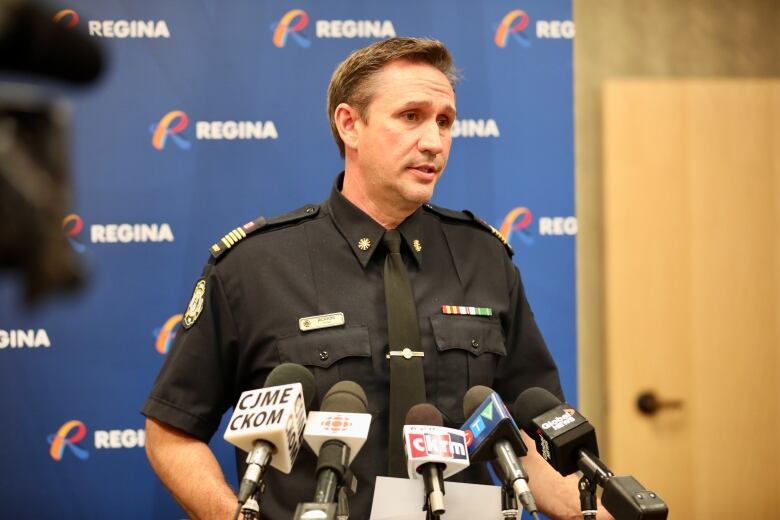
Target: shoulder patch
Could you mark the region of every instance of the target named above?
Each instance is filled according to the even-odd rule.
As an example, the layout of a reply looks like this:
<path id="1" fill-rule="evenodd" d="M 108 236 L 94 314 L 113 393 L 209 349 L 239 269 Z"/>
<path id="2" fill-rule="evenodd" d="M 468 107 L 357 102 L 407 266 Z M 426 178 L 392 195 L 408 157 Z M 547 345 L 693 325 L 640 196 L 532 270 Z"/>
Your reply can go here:
<path id="1" fill-rule="evenodd" d="M 301 220 L 317 215 L 320 209 L 318 205 L 306 205 L 306 206 L 285 214 L 267 219 L 262 216 L 232 230 L 211 246 L 210 252 L 213 259 L 218 259 L 236 244 L 248 236 L 263 229 L 270 229 Z"/>
<path id="2" fill-rule="evenodd" d="M 495 237 L 501 242 L 511 258 L 514 254 L 514 250 L 500 231 L 482 219 L 477 216 L 469 210 L 457 211 L 428 204 L 424 204 L 424 208 L 444 217 L 467 222 L 475 224 Z"/>

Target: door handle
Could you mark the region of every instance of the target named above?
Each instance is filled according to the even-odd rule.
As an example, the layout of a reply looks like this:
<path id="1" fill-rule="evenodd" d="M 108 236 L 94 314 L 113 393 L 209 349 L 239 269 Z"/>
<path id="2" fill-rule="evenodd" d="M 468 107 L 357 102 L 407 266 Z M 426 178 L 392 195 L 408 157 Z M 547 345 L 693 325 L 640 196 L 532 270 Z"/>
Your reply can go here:
<path id="1" fill-rule="evenodd" d="M 679 409 L 683 407 L 683 403 L 682 400 L 665 400 L 659 399 L 653 391 L 647 391 L 640 393 L 637 399 L 637 407 L 642 414 L 652 416 L 662 409 Z"/>

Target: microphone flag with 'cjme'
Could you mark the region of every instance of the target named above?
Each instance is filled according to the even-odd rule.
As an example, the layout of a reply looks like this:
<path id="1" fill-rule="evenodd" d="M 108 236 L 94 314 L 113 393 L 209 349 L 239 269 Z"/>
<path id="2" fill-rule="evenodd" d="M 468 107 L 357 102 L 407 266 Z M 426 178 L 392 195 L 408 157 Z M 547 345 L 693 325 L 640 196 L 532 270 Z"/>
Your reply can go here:
<path id="1" fill-rule="evenodd" d="M 271 466 L 284 473 L 290 472 L 301 445 L 301 437 L 306 421 L 306 411 L 303 385 L 299 382 L 291 383 L 243 392 L 237 403 L 224 435 L 224 439 L 234 445 L 248 452 L 252 451 L 255 442 L 259 440 L 269 443 L 274 447 L 273 455 L 270 461 Z"/>

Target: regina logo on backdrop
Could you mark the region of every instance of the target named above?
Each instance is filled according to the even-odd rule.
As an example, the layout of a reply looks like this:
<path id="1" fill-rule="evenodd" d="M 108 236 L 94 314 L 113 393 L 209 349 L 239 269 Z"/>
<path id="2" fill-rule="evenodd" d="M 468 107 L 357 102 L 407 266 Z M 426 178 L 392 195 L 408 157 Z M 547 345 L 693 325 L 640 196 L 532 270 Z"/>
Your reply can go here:
<path id="1" fill-rule="evenodd" d="M 174 242 L 174 236 L 170 224 L 166 223 L 122 223 L 118 224 L 90 224 L 89 243 L 121 243 Z M 80 237 L 84 224 L 83 219 L 75 214 L 70 214 L 63 219 L 63 230 L 74 249 L 82 254 L 87 248 Z"/>
<path id="2" fill-rule="evenodd" d="M 533 222 L 533 215 L 530 209 L 526 207 L 516 207 L 507 214 L 500 226 L 499 230 L 508 242 L 512 243 L 513 238 L 518 237 L 525 245 L 532 245 L 534 242 L 534 237 L 531 231 L 531 226 Z M 576 216 L 545 216 L 538 218 L 538 235 L 542 237 L 567 236 L 573 236 L 577 234 L 578 228 Z"/>
<path id="3" fill-rule="evenodd" d="M 118 19 L 114 20 L 87 20 L 88 34 L 93 37 L 110 38 L 170 38 L 170 32 L 166 20 L 135 20 Z M 73 9 L 64 9 L 57 12 L 52 18 L 54 22 L 62 25 L 67 28 L 74 28 L 80 23 L 80 17 Z"/>
<path id="4" fill-rule="evenodd" d="M 90 456 L 90 452 L 84 447 L 88 442 L 87 437 L 88 429 L 84 422 L 75 419 L 66 422 L 54 433 L 46 437 L 49 445 L 49 454 L 54 461 L 60 461 L 71 454 L 81 460 L 87 460 Z M 108 450 L 141 448 L 145 447 L 145 429 L 123 429 L 95 430 L 92 437 L 93 447 L 97 450 Z"/>
<path id="5" fill-rule="evenodd" d="M 74 10 L 70 9 L 63 9 L 56 13 L 53 17 L 53 21 L 61 25 L 66 28 L 72 28 L 76 26 L 79 22 L 79 16 Z"/>
<path id="6" fill-rule="evenodd" d="M 189 119 L 183 111 L 177 110 L 173 110 L 164 115 L 156 125 L 151 125 L 150 130 L 152 133 L 152 145 L 156 150 L 163 150 L 169 137 L 180 149 L 187 150 L 191 148 L 191 143 L 178 134 L 183 132 L 187 127 L 189 123 Z"/>
<path id="7" fill-rule="evenodd" d="M 87 429 L 84 423 L 78 420 L 70 420 L 62 425 L 55 433 L 48 436 L 47 441 L 50 444 L 49 453 L 53 460 L 58 461 L 62 459 L 66 449 L 78 459 L 85 460 L 89 458 L 89 452 L 78 444 L 84 439 L 87 433 Z"/>
<path id="8" fill-rule="evenodd" d="M 572 39 L 575 35 L 575 28 L 573 20 L 537 20 L 533 25 L 527 12 L 519 9 L 514 9 L 505 14 L 495 27 L 494 42 L 498 48 L 505 48 L 514 44 L 527 48 L 531 46 L 531 32 L 537 40 L 550 39 Z"/>
<path id="9" fill-rule="evenodd" d="M 527 245 L 533 244 L 534 240 L 529 228 L 532 222 L 533 218 L 531 210 L 525 207 L 516 207 L 509 212 L 504 218 L 499 228 L 499 232 L 506 238 L 507 242 L 512 243 L 513 238 L 519 237 L 522 242 Z"/>
<path id="10" fill-rule="evenodd" d="M 195 121 L 195 139 L 200 140 L 249 140 L 278 139 L 278 132 L 275 124 L 272 120 L 262 121 L 255 120 L 237 121 L 232 120 L 228 121 Z M 193 144 L 183 135 L 188 126 L 190 121 L 186 113 L 180 110 L 174 110 L 167 113 L 156 123 L 149 125 L 149 131 L 152 135 L 151 144 L 156 150 L 161 151 L 165 149 L 167 144 L 172 141 L 178 149 L 189 150 Z"/>
<path id="11" fill-rule="evenodd" d="M 153 334 L 155 338 L 155 348 L 158 353 L 164 355 L 168 353 L 179 329 L 180 331 L 183 314 L 177 314 L 170 317 L 161 327 L 154 330 Z"/>
<path id="12" fill-rule="evenodd" d="M 67 239 L 75 251 L 82 254 L 86 248 L 79 238 L 80 233 L 83 229 L 83 221 L 80 216 L 74 214 L 70 214 L 63 218 L 62 227 Z"/>
<path id="13" fill-rule="evenodd" d="M 342 39 L 362 38 L 375 39 L 395 37 L 396 33 L 392 20 L 356 20 L 352 19 L 336 20 L 319 19 L 314 21 L 314 34 L 317 39 L 327 38 Z M 300 47 L 308 49 L 311 45 L 311 40 L 306 31 L 309 25 L 309 15 L 305 10 L 295 8 L 285 13 L 278 21 L 271 24 L 272 42 L 278 48 L 284 48 L 288 41 L 288 35 Z"/>
<path id="14" fill-rule="evenodd" d="M 296 43 L 303 48 L 307 48 L 311 45 L 311 41 L 300 32 L 307 27 L 309 20 L 308 14 L 304 11 L 300 9 L 294 9 L 289 11 L 276 23 L 272 24 L 271 28 L 273 32 L 273 43 L 276 47 L 281 48 L 285 46 L 287 41 L 288 36 L 291 36 Z"/>

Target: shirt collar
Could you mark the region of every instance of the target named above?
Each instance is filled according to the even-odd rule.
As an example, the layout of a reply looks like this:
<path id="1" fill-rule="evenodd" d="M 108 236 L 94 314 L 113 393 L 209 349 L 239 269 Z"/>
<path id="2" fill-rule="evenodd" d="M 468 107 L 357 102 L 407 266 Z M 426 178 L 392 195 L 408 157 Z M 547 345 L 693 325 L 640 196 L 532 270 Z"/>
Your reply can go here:
<path id="1" fill-rule="evenodd" d="M 382 249 L 381 242 L 385 229 L 378 223 L 342 195 L 341 190 L 344 175 L 342 171 L 335 181 L 329 198 L 328 203 L 333 220 L 336 227 L 348 243 L 358 261 L 365 267 L 376 251 Z M 419 267 L 421 265 L 423 221 L 424 217 L 422 209 L 418 209 L 397 227 L 410 253 Z"/>

